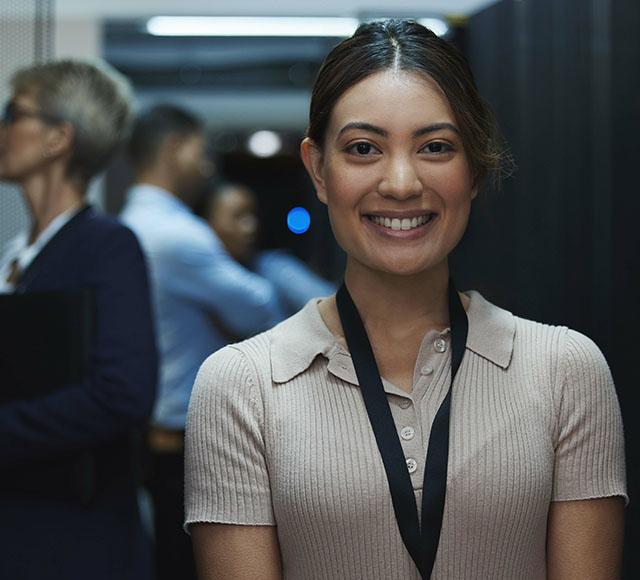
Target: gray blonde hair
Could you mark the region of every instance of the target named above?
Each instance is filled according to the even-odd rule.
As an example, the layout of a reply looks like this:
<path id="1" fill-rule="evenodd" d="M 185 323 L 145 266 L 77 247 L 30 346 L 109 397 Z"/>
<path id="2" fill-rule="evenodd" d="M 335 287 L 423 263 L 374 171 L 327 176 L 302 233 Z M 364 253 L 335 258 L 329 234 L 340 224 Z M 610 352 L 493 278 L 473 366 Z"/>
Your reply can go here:
<path id="1" fill-rule="evenodd" d="M 84 184 L 104 168 L 115 151 L 127 137 L 132 118 L 132 90 L 126 78 L 103 61 L 67 59 L 31 66 L 18 70 L 10 81 L 15 95 L 24 94 L 34 98 L 40 110 L 51 118 L 70 123 L 74 130 L 74 142 L 72 155 L 67 170 L 69 178 L 79 180 Z"/>

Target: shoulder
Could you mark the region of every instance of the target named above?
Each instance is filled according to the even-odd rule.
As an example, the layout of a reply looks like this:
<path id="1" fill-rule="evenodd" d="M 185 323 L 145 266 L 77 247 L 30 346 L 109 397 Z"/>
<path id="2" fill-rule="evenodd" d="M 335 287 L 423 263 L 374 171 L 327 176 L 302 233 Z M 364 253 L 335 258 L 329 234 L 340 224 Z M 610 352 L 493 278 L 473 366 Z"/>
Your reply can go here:
<path id="1" fill-rule="evenodd" d="M 566 329 L 561 359 L 565 383 L 580 384 L 584 387 L 590 384 L 603 381 L 609 383 L 613 383 L 609 366 L 601 349 L 591 338 L 577 331 L 570 329 Z"/>
<path id="2" fill-rule="evenodd" d="M 477 292 L 471 291 L 467 293 L 471 300 L 468 311 L 469 325 L 468 348 L 484 357 L 494 361 L 504 368 L 517 367 L 518 373 L 527 368 L 529 374 L 541 377 L 545 376 L 554 384 L 566 373 L 566 366 L 576 364 L 602 368 L 607 365 L 602 353 L 593 340 L 581 333 L 564 326 L 545 323 L 519 316 L 490 302 Z"/>
<path id="3" fill-rule="evenodd" d="M 124 222 L 138 235 L 146 251 L 153 254 L 158 253 L 165 255 L 185 255 L 193 253 L 209 254 L 218 250 L 221 245 L 216 235 L 207 224 L 200 218 L 184 211 L 172 212 L 165 208 L 156 208 L 151 210 L 151 215 L 137 211 L 122 214 Z"/>
<path id="4" fill-rule="evenodd" d="M 306 370 L 319 354 L 327 354 L 335 347 L 335 343 L 328 330 L 323 325 L 317 310 L 316 301 L 312 300 L 300 311 L 270 329 L 243 341 L 226 346 L 209 356 L 201 366 L 196 383 L 217 384 L 219 389 L 230 383 L 240 383 L 253 385 L 263 391 L 275 383 L 284 383 Z"/>
<path id="5" fill-rule="evenodd" d="M 82 232 L 82 237 L 86 239 L 94 239 L 98 248 L 101 249 L 111 245 L 120 245 L 138 248 L 139 246 L 137 239 L 132 230 L 115 217 L 98 211 L 90 207 L 84 216 L 80 216 L 79 231 Z"/>
<path id="6" fill-rule="evenodd" d="M 195 416 L 207 409 L 213 413 L 229 413 L 233 409 L 244 408 L 261 409 L 262 405 L 258 402 L 261 397 L 259 387 L 260 379 L 258 375 L 258 370 L 268 359 L 262 360 L 245 347 L 249 346 L 241 343 L 234 345 L 228 345 L 210 355 L 201 365 L 197 374 L 189 403 L 190 415 Z"/>
<path id="7" fill-rule="evenodd" d="M 602 352 L 594 340 L 582 333 L 563 325 L 554 325 L 514 316 L 517 340 L 521 345 L 529 347 L 523 351 L 534 349 L 541 353 L 545 353 L 562 367 L 568 364 L 577 364 L 589 366 L 606 366 L 606 361 Z"/>
<path id="8" fill-rule="evenodd" d="M 568 391 L 588 396 L 613 389 L 613 382 L 610 369 L 602 351 L 593 339 L 582 333 L 566 326 L 548 324 L 520 317 L 514 316 L 515 330 L 514 358 L 518 359 L 521 368 L 530 369 L 531 375 L 541 378 L 545 377 L 552 390 L 556 405 L 560 405 Z"/>
<path id="9" fill-rule="evenodd" d="M 47 259 L 55 260 L 64 259 L 67 265 L 74 263 L 82 265 L 82 270 L 86 272 L 99 271 L 107 262 L 111 262 L 122 256 L 129 258 L 134 257 L 139 260 L 142 255 L 139 243 L 133 232 L 114 217 L 100 212 L 92 207 L 88 207 L 69 221 L 53 239 L 50 245 L 51 251 L 47 252 Z"/>
<path id="10" fill-rule="evenodd" d="M 221 378 L 230 379 L 235 382 L 242 376 L 242 383 L 259 383 L 262 372 L 271 368 L 271 344 L 279 331 L 278 326 L 240 342 L 228 345 L 210 355 L 201 365 L 196 382 L 214 383 L 219 382 Z"/>

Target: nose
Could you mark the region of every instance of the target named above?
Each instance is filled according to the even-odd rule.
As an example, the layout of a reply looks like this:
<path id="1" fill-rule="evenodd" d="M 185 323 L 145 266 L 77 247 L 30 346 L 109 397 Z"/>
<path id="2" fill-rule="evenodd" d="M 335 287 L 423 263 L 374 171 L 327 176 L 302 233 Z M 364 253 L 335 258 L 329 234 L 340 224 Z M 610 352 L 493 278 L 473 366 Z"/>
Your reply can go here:
<path id="1" fill-rule="evenodd" d="M 422 184 L 417 174 L 412 160 L 404 156 L 395 156 L 389 158 L 378 186 L 378 190 L 381 195 L 385 197 L 392 197 L 398 199 L 404 199 L 413 197 L 421 194 L 423 189 Z"/>

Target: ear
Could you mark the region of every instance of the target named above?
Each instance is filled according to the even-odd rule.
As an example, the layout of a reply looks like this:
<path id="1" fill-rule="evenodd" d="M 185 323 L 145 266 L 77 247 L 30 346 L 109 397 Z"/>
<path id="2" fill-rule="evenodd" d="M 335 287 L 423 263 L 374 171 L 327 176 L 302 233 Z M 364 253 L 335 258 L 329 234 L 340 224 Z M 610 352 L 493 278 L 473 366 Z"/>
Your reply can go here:
<path id="1" fill-rule="evenodd" d="M 314 185 L 318 199 L 325 204 L 327 203 L 327 198 L 325 184 L 323 176 L 323 155 L 321 149 L 308 137 L 301 142 L 300 148 L 300 152 L 303 163 Z"/>
<path id="2" fill-rule="evenodd" d="M 69 153 L 73 150 L 75 137 L 75 128 L 68 122 L 65 122 L 53 125 L 48 128 L 45 142 L 44 155 L 49 158 L 59 157 Z"/>
<path id="3" fill-rule="evenodd" d="M 471 198 L 473 201 L 476 197 L 478 193 L 478 186 L 479 185 L 475 184 L 474 185 L 471 192 Z"/>

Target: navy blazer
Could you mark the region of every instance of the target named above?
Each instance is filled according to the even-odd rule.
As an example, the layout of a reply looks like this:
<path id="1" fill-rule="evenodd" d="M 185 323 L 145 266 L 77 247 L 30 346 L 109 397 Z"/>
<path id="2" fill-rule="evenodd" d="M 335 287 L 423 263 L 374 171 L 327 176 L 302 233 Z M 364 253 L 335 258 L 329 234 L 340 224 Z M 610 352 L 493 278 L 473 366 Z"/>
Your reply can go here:
<path id="1" fill-rule="evenodd" d="M 100 492 L 88 506 L 76 502 L 5 492 L 0 495 L 0 578 L 51 580 L 97 579 L 104 580 L 138 580 L 150 577 L 150 547 L 143 532 L 139 516 L 136 484 L 130 473 L 113 459 L 133 429 L 142 425 L 152 412 L 157 378 L 157 360 L 146 266 L 143 255 L 134 234 L 116 220 L 85 206 L 52 238 L 18 281 L 16 292 L 34 292 L 91 288 L 95 296 L 94 340 L 87 378 L 80 384 L 67 385 L 45 396 L 0 405 L 0 472 L 33 469 L 40 461 L 58 458 L 62 463 L 70 454 L 90 450 L 105 458 L 99 471 Z M 33 352 L 33 360 L 36 365 L 39 353 Z"/>

